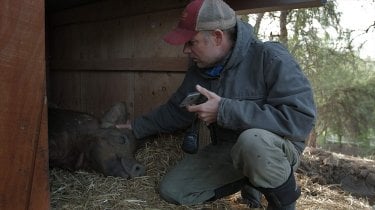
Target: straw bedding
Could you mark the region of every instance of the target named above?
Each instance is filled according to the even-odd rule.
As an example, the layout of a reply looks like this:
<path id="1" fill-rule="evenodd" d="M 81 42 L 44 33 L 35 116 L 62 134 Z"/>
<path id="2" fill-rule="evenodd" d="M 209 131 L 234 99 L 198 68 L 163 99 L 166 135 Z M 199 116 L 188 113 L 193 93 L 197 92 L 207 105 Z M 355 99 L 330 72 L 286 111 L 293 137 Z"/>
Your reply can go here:
<path id="1" fill-rule="evenodd" d="M 151 209 L 240 209 L 246 209 L 246 205 L 242 203 L 239 193 L 206 204 L 191 206 L 179 206 L 167 203 L 160 198 L 158 192 L 158 186 L 161 179 L 168 169 L 183 157 L 184 153 L 180 150 L 181 136 L 177 135 L 166 135 L 154 138 L 153 141 L 146 143 L 145 146 L 138 150 L 136 157 L 139 161 L 145 165 L 147 169 L 147 175 L 130 180 L 114 177 L 105 177 L 99 174 L 82 171 L 72 172 L 59 169 L 50 169 L 50 176 L 51 209 Z M 297 171 L 297 180 L 302 189 L 302 195 L 297 203 L 297 209 L 371 209 L 369 202 L 366 198 L 362 197 L 357 198 L 342 190 L 336 184 L 322 185 L 315 182 L 302 171 Z"/>

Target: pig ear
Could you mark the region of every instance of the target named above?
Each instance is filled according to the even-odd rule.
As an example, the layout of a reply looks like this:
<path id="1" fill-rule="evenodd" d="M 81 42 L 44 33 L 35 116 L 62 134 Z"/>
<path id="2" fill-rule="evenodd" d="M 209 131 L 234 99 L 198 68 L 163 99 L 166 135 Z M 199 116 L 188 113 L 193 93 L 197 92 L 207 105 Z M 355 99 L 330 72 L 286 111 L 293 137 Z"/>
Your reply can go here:
<path id="1" fill-rule="evenodd" d="M 101 126 L 102 128 L 106 128 L 114 126 L 116 124 L 121 124 L 126 123 L 129 114 L 125 102 L 120 102 L 111 106 L 111 108 L 107 111 L 105 113 L 101 119 Z"/>
<path id="2" fill-rule="evenodd" d="M 75 165 L 75 170 L 81 169 L 83 165 L 84 157 L 84 153 L 82 152 L 79 156 Z"/>
<path id="3" fill-rule="evenodd" d="M 117 105 L 120 110 L 120 115 L 118 116 L 116 120 L 116 124 L 119 124 L 126 123 L 129 117 L 128 107 L 127 106 L 125 102 L 119 102 Z"/>

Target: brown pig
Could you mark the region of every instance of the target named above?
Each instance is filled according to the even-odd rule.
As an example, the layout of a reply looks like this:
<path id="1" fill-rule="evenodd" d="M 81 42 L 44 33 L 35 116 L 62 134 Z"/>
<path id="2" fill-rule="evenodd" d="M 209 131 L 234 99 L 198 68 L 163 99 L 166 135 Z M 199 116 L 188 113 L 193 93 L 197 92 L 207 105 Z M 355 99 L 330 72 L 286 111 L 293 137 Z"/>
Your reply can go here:
<path id="1" fill-rule="evenodd" d="M 108 176 L 114 176 L 126 178 L 130 178 L 145 175 L 145 168 L 133 157 L 137 147 L 136 140 L 130 130 L 123 129 L 119 130 L 110 125 L 120 122 L 119 120 L 123 121 L 127 119 L 125 106 L 122 102 L 113 106 L 104 116 L 100 121 L 91 115 L 85 113 L 61 109 L 49 108 L 48 113 L 49 118 L 48 121 L 49 151 L 50 167 L 58 167 L 70 170 L 93 170 Z"/>

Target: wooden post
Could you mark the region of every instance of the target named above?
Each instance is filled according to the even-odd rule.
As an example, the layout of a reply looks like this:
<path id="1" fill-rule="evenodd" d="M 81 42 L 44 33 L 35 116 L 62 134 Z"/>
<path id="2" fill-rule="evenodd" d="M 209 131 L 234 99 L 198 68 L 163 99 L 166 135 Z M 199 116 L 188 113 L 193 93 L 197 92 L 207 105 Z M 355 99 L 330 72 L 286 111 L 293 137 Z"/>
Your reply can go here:
<path id="1" fill-rule="evenodd" d="M 0 209 L 49 209 L 48 164 L 47 117 L 45 87 L 45 53 L 44 0 L 20 0 L 16 1 L 10 0 L 1 0 L 0 6 L 0 110 Z"/>

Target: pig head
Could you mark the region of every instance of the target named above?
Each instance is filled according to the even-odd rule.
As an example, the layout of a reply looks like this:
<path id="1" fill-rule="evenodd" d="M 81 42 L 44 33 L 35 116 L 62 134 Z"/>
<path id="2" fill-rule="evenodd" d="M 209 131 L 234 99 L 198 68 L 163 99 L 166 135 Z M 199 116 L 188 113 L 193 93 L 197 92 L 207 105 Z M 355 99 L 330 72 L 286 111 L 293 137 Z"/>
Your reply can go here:
<path id="1" fill-rule="evenodd" d="M 145 168 L 133 157 L 137 147 L 137 142 L 130 130 L 122 129 L 116 129 L 113 125 L 120 122 L 126 121 L 127 117 L 126 107 L 124 103 L 119 103 L 112 106 L 106 113 L 100 121 L 93 116 L 85 113 L 73 111 L 49 108 L 48 119 L 49 152 L 50 166 L 71 170 L 78 170 L 80 169 L 99 172 L 107 176 L 114 176 L 126 178 L 130 178 L 145 175 Z"/>

